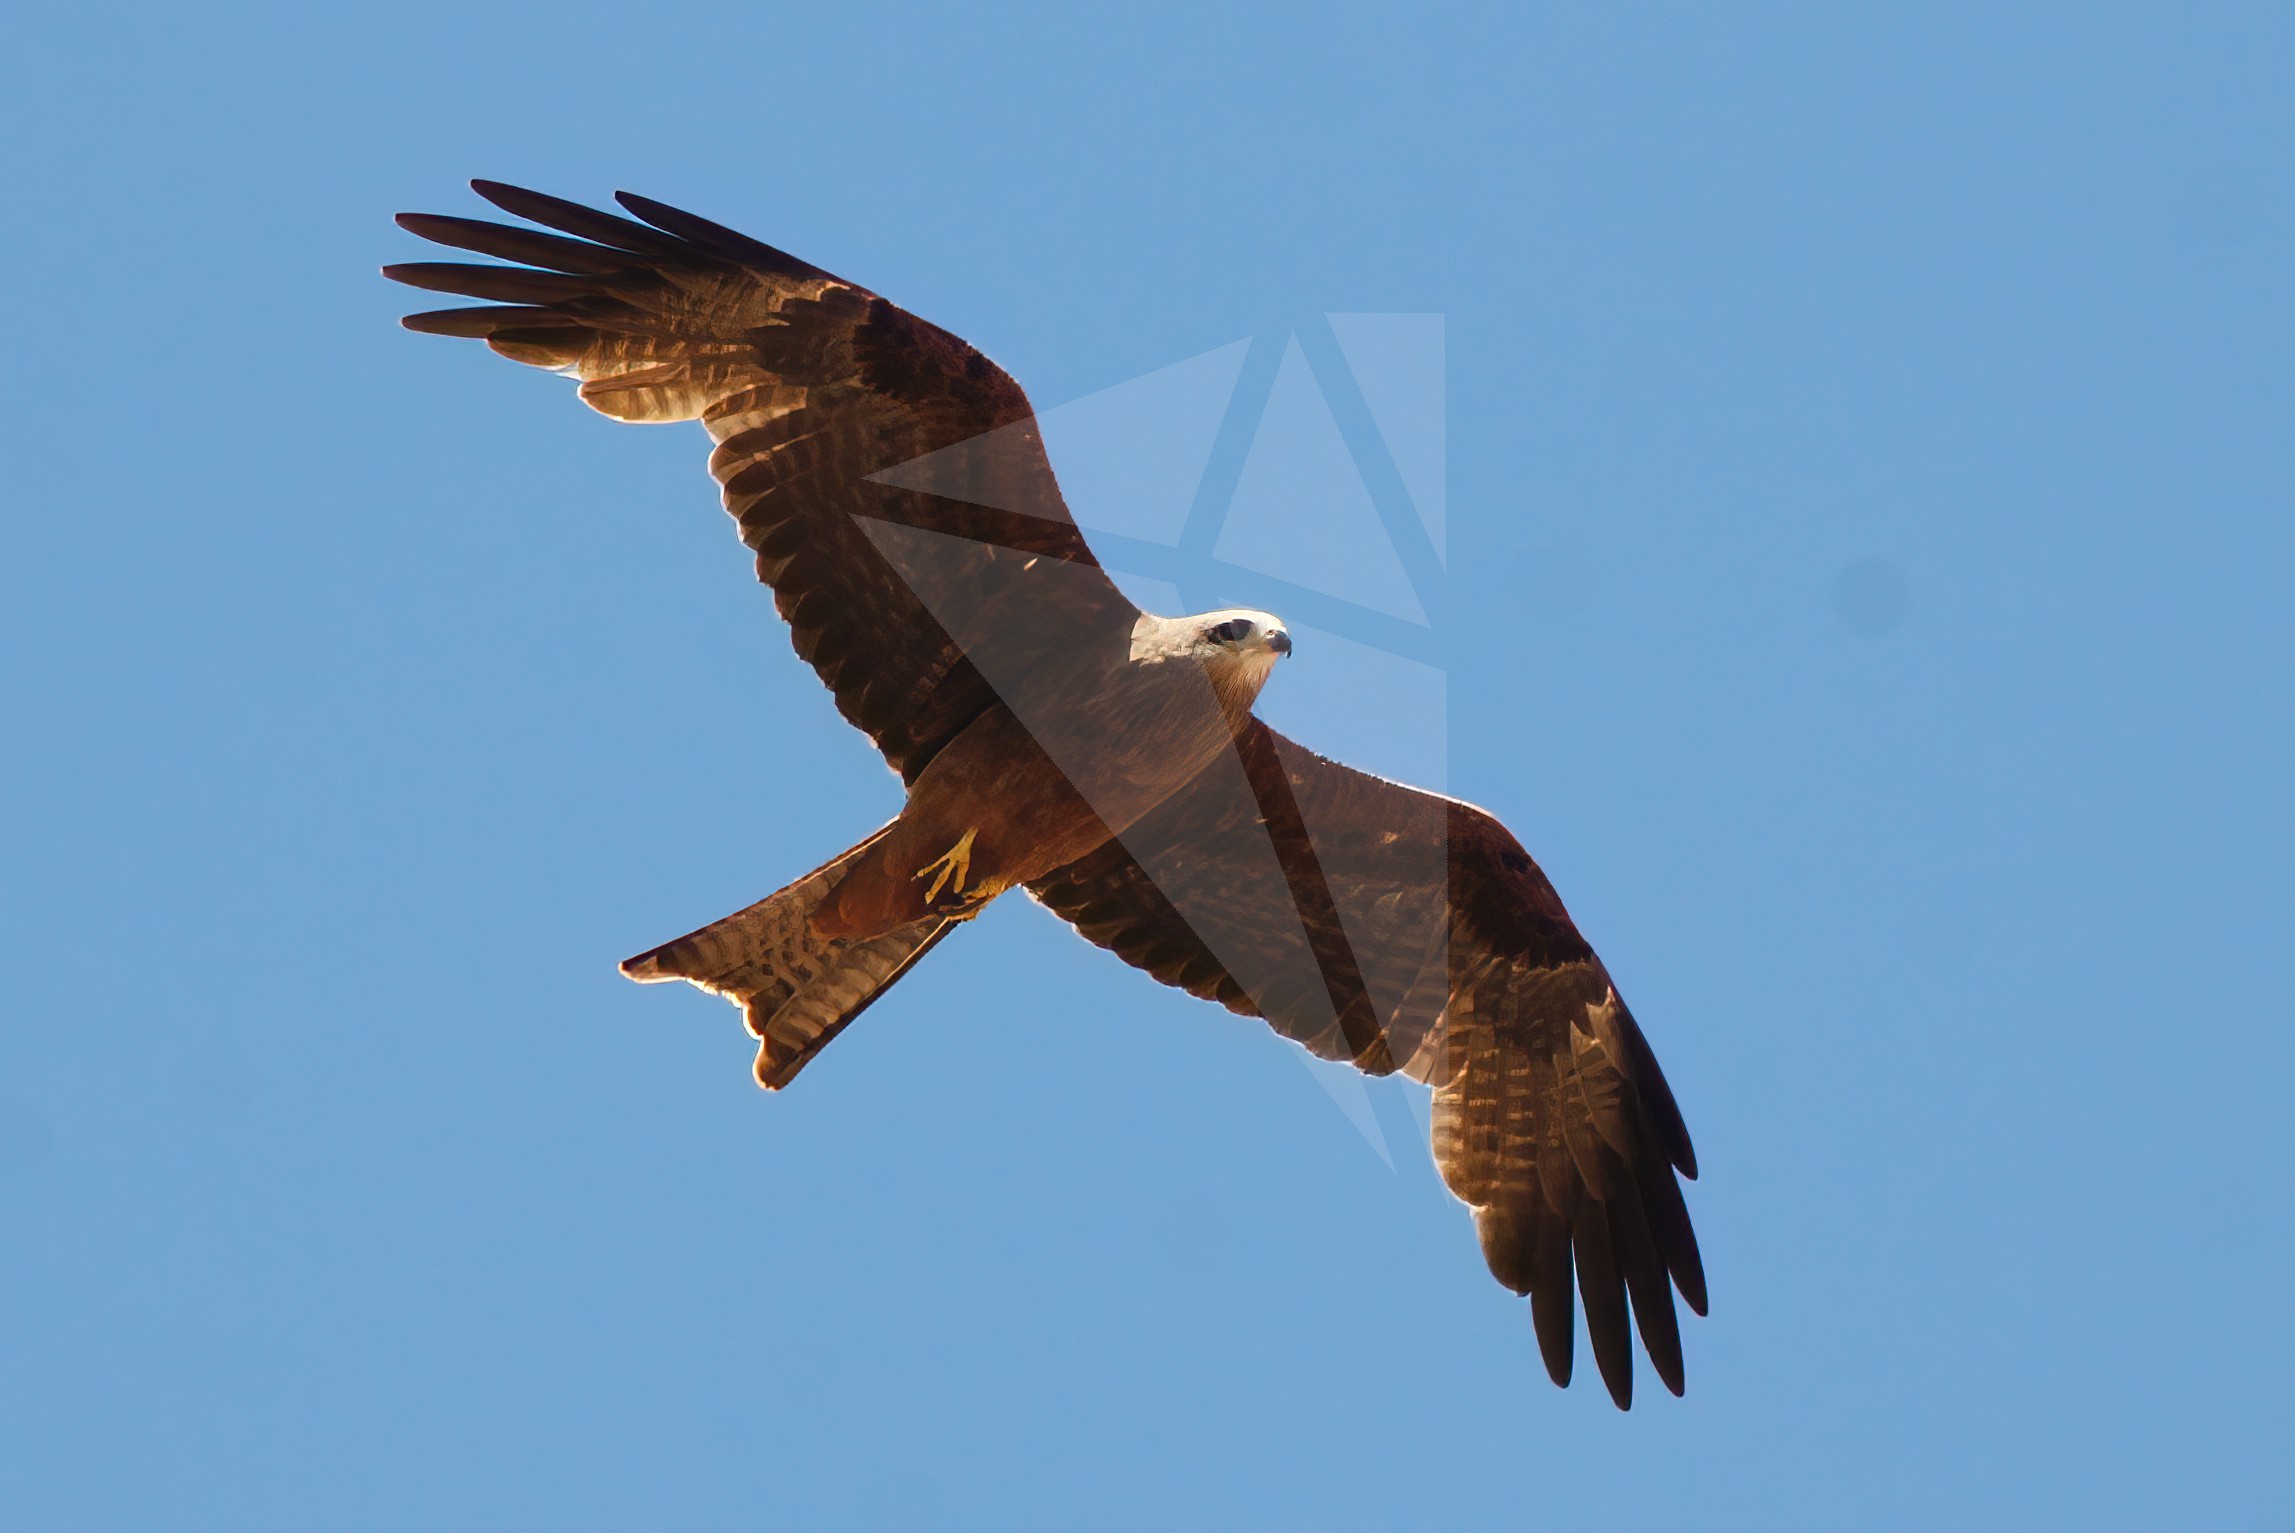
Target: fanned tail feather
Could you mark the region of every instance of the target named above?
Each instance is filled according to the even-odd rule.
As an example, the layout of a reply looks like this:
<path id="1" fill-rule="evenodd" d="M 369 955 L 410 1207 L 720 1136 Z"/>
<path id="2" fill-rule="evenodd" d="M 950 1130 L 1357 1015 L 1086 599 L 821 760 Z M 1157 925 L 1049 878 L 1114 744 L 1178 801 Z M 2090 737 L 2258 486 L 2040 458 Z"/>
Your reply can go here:
<path id="1" fill-rule="evenodd" d="M 936 916 L 863 941 L 821 937 L 812 930 L 809 918 L 849 864 L 885 834 L 880 832 L 759 903 L 621 963 L 621 973 L 644 984 L 682 980 L 741 1005 L 749 1032 L 760 1042 L 754 1069 L 759 1085 L 778 1090 L 956 924 Z"/>

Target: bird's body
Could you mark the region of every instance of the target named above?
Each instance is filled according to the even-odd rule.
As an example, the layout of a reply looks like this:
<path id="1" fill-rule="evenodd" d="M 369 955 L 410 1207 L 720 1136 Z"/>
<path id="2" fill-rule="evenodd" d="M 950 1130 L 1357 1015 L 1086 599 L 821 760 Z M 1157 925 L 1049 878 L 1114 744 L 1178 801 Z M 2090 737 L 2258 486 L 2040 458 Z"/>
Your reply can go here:
<path id="1" fill-rule="evenodd" d="M 1575 1287 L 1603 1378 L 1621 1407 L 1631 1398 L 1630 1315 L 1668 1388 L 1680 1392 L 1683 1367 L 1669 1284 L 1703 1313 L 1704 1273 L 1674 1173 L 1696 1174 L 1688 1137 L 1654 1054 L 1542 873 L 1499 822 L 1474 807 L 1347 769 L 1276 735 L 1250 709 L 1291 639 L 1273 615 L 1241 610 L 1169 618 L 1142 613 L 1109 582 L 1069 516 L 1023 392 L 977 350 L 868 291 L 696 216 L 624 195 L 640 222 L 484 181 L 482 196 L 555 232 L 425 215 L 401 216 L 414 233 L 524 265 L 417 263 L 387 269 L 399 281 L 496 303 L 409 317 L 414 330 L 482 338 L 507 357 L 573 374 L 593 409 L 636 423 L 700 419 L 714 440 L 710 467 L 803 656 L 907 787 L 899 817 L 760 903 L 624 963 L 633 979 L 689 981 L 737 1001 L 758 1041 L 757 1079 L 778 1089 L 958 924 L 1015 887 L 1154 978 L 1268 1022 L 1316 1053 L 1433 1085 L 1435 1155 L 1449 1187 L 1470 1205 L 1494 1276 L 1531 1300 L 1541 1351 L 1557 1383 L 1570 1376 Z"/>
<path id="2" fill-rule="evenodd" d="M 1279 654 L 1289 650 L 1288 632 L 1265 613 L 1219 612 L 1185 619 L 1142 614 L 1118 641 L 1101 634 L 1028 670 L 1000 676 L 1002 697 L 938 752 L 910 786 L 905 808 L 869 852 L 844 874 L 812 922 L 822 935 L 865 940 L 938 913 L 969 917 L 997 893 L 1044 878 L 1125 832 L 1229 750 Z M 938 859 L 960 845 L 961 865 L 943 870 Z M 1237 630 L 1226 642 L 1204 637 L 1225 626 Z"/>

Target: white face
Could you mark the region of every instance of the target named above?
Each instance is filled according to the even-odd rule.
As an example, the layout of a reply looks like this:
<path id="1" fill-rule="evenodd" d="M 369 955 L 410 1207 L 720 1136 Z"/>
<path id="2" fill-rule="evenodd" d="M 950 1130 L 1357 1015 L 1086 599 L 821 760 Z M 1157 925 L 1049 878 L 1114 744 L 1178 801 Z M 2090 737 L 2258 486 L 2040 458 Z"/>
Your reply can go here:
<path id="1" fill-rule="evenodd" d="M 1164 618 L 1142 613 L 1132 632 L 1129 658 L 1134 664 L 1156 665 L 1182 659 L 1195 661 L 1217 681 L 1241 682 L 1254 692 L 1264 683 L 1277 660 L 1291 652 L 1293 641 L 1279 618 L 1256 609 L 1228 609 L 1184 617 Z"/>
<path id="2" fill-rule="evenodd" d="M 1254 661 L 1270 667 L 1276 658 L 1289 654 L 1293 646 L 1287 630 L 1278 618 L 1266 612 L 1247 609 L 1236 609 L 1205 614 L 1190 621 L 1196 624 L 1195 645 L 1206 660 L 1233 658 Z"/>

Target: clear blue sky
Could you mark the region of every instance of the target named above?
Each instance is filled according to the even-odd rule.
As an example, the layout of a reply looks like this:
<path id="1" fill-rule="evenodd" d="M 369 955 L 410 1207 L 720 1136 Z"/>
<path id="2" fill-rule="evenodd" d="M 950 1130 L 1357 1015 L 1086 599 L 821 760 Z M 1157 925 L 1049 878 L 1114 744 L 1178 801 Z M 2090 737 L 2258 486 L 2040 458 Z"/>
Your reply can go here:
<path id="1" fill-rule="evenodd" d="M 9 220 L 0 582 L 0 1505 L 12 1526 L 65 1529 L 2271 1526 L 2289 1516 L 2290 908 L 2295 432 L 2295 19 L 2280 5 L 1542 7 L 1519 19 L 1183 9 L 928 20 L 860 6 L 448 6 L 51 7 L 11 19 L 0 67 Z M 1049 406 L 1324 310 L 1448 316 L 1449 777 L 1540 857 L 1644 1018 L 1697 1135 L 1712 1319 L 1688 1324 L 1689 1395 L 1614 1412 L 1590 1377 L 1559 1393 L 1390 1097 L 1391 1170 L 1266 1030 L 1153 985 L 1017 903 L 947 945 L 780 1097 L 758 1093 L 729 1008 L 618 979 L 614 960 L 757 897 L 890 812 L 893 785 L 796 660 L 713 500 L 698 431 L 612 426 L 545 377 L 397 327 L 395 210 L 474 211 L 474 173 L 595 200 L 626 185 L 781 242 L 975 340 Z M 1339 649 L 1305 647 L 1276 684 L 1343 701 Z"/>

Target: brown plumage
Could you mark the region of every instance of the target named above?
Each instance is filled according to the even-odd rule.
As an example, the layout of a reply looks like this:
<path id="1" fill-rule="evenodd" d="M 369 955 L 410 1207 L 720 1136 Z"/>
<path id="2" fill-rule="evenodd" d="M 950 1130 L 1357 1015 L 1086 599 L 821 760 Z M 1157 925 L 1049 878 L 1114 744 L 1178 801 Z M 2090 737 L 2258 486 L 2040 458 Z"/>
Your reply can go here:
<path id="1" fill-rule="evenodd" d="M 590 406 L 626 422 L 701 420 L 716 444 L 709 467 L 802 656 L 909 789 L 893 823 L 765 901 L 625 963 L 637 980 L 685 979 L 736 1001 L 759 1041 L 757 1079 L 777 1089 L 956 925 L 1014 886 L 1155 979 L 1267 1022 L 1318 1055 L 1432 1085 L 1434 1154 L 1449 1188 L 1473 1208 L 1485 1259 L 1501 1284 L 1529 1296 L 1538 1345 L 1557 1384 L 1570 1378 L 1576 1295 L 1603 1380 L 1621 1408 L 1631 1401 L 1630 1319 L 1663 1383 L 1679 1394 L 1683 1367 L 1672 1292 L 1703 1314 L 1706 1281 L 1677 1178 L 1696 1176 L 1689 1134 L 1647 1041 L 1541 871 L 1504 827 L 1480 809 L 1345 768 L 1279 736 L 1249 712 L 1289 637 L 1267 613 L 1145 616 L 1105 577 L 1067 511 L 1021 388 L 971 346 L 860 287 L 708 220 L 623 194 L 627 218 L 496 183 L 474 182 L 482 197 L 552 232 L 461 218 L 402 214 L 404 227 L 437 243 L 520 265 L 421 262 L 384 269 L 404 283 L 485 303 L 409 316 L 409 329 L 482 340 L 513 360 L 571 373 Z"/>

